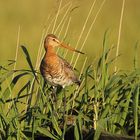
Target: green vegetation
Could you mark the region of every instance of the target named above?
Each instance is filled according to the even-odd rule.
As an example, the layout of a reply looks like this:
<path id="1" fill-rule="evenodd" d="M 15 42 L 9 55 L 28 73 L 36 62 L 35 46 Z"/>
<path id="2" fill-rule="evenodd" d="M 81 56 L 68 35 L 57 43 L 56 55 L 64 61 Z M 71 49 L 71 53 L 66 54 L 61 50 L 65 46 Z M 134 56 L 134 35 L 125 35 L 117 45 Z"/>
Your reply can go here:
<path id="1" fill-rule="evenodd" d="M 102 137 L 111 136 L 113 140 L 118 138 L 131 139 L 135 138 L 137 140 L 140 135 L 140 73 L 138 53 L 139 47 L 138 41 L 133 48 L 135 54 L 132 58 L 133 66 L 129 71 L 118 69 L 120 47 L 120 43 L 122 27 L 122 22 L 121 18 L 118 22 L 120 25 L 118 31 L 120 34 L 116 37 L 117 43 L 113 46 L 110 29 L 106 31 L 102 37 L 100 48 L 100 56 L 95 56 L 93 60 L 87 55 L 81 55 L 73 53 L 71 58 L 67 55 L 72 52 L 57 49 L 56 51 L 71 63 L 75 67 L 77 68 L 75 71 L 81 80 L 80 88 L 75 85 L 61 90 L 57 93 L 57 103 L 53 98 L 50 84 L 45 86 L 42 76 L 40 75 L 39 68 L 40 62 L 43 55 L 43 40 L 47 33 L 54 33 L 59 37 L 66 42 L 71 42 L 67 36 L 72 24 L 72 15 L 78 7 L 72 4 L 71 2 L 63 4 L 63 0 L 60 0 L 57 6 L 57 11 L 52 18 L 48 17 L 47 25 L 43 29 L 40 41 L 39 49 L 37 51 L 36 59 L 36 64 L 34 64 L 35 60 L 31 50 L 26 46 L 21 45 L 20 40 L 21 30 L 21 26 L 19 26 L 18 33 L 16 54 L 14 60 L 9 60 L 0 64 L 0 139 L 5 140 L 15 140 L 46 139 L 62 140 L 63 139 L 88 140 L 92 139 L 97 140 Z M 94 14 L 94 19 L 90 20 L 94 8 L 96 4 L 96 0 L 91 5 L 89 9 L 82 28 L 81 29 L 75 47 L 77 48 L 81 46 L 79 50 L 85 49 L 86 44 L 91 32 L 91 31 L 100 15 L 103 8 L 107 1 L 104 0 L 99 4 L 97 10 Z M 19 60 L 25 63 L 24 67 L 16 67 Z M 123 20 L 124 5 L 121 2 L 122 6 L 120 16 Z M 66 96 L 66 106 L 64 103 L 64 93 Z M 22 53 L 19 59 L 19 51 L 23 52 Z M 116 53 L 116 47 L 119 53 Z M 80 71 L 77 70 L 80 66 Z"/>

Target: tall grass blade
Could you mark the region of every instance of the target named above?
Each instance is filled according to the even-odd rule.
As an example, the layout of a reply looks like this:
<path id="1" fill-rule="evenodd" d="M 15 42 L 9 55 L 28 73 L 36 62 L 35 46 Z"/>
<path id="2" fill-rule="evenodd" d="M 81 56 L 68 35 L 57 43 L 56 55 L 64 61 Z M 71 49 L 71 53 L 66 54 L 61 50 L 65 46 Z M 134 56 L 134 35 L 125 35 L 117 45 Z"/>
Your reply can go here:
<path id="1" fill-rule="evenodd" d="M 15 76 L 10 84 L 10 89 L 9 88 L 9 87 L 5 89 L 4 94 L 3 92 L 2 97 L 5 101 L 10 95 L 10 91 L 11 90 L 15 87 L 17 82 L 19 82 L 17 81 L 21 79 L 20 78 L 28 74 L 29 73 L 25 72 L 20 74 L 16 76 Z"/>
<path id="2" fill-rule="evenodd" d="M 87 17 L 84 24 L 79 37 L 77 42 L 76 45 L 75 49 L 77 49 L 77 48 L 79 44 L 83 34 L 85 30 L 90 17 L 96 2 L 96 0 L 94 0 L 90 9 Z M 72 58 L 70 63 L 72 64 L 74 57 L 75 53 L 73 53 Z"/>
<path id="3" fill-rule="evenodd" d="M 46 136 L 55 140 L 58 140 L 58 137 L 54 136 L 47 128 L 37 127 L 36 131 L 37 129 L 37 131 L 45 136 Z"/>
<path id="4" fill-rule="evenodd" d="M 80 49 L 81 52 L 83 48 L 84 47 L 86 42 L 93 27 L 93 26 L 95 23 L 98 16 L 101 11 L 101 10 L 104 5 L 106 0 L 103 0 L 103 1 L 100 6 L 95 16 L 95 17 L 90 26 L 87 33 L 83 43 L 82 44 L 81 48 Z M 73 67 L 75 67 L 80 55 L 81 54 L 78 54 Z"/>
<path id="5" fill-rule="evenodd" d="M 55 31 L 56 24 L 59 14 L 61 8 L 62 2 L 62 0 L 60 0 L 60 2 L 58 8 L 57 14 L 56 14 L 53 26 L 52 33 L 56 32 Z"/>
<path id="6" fill-rule="evenodd" d="M 135 45 L 134 52 L 134 69 L 136 70 L 138 67 L 138 51 L 137 53 L 138 49 L 138 44 L 139 46 L 138 42 L 139 44 L 138 40 Z"/>
<path id="7" fill-rule="evenodd" d="M 134 93 L 134 100 L 133 105 L 134 103 L 134 109 L 133 107 L 134 111 L 134 116 L 135 130 L 135 140 L 137 140 L 138 132 L 139 121 L 138 116 L 139 116 L 138 112 L 139 104 L 140 90 L 139 86 L 138 84 L 135 88 Z"/>
<path id="8" fill-rule="evenodd" d="M 21 46 L 22 49 L 25 55 L 27 61 L 32 72 L 37 82 L 39 83 L 38 78 L 37 77 L 33 66 L 32 63 L 30 56 L 25 46 Z"/>
<path id="9" fill-rule="evenodd" d="M 20 31 L 21 29 L 19 24 L 18 30 L 17 41 L 16 49 L 15 62 L 13 70 L 17 69 L 16 68 L 16 67 L 17 61 L 16 63 L 18 56 L 19 44 L 20 35 Z M 12 78 L 13 80 L 14 77 L 14 73 Z"/>
<path id="10" fill-rule="evenodd" d="M 116 53 L 116 57 L 118 57 L 119 53 L 120 42 L 121 36 L 122 26 L 122 22 L 124 13 L 125 1 L 126 0 L 123 0 L 122 3 L 121 13 L 120 17 L 119 26 L 118 36 L 117 45 Z M 117 71 L 117 67 L 115 63 L 115 67 L 114 71 L 116 72 Z"/>
<path id="11" fill-rule="evenodd" d="M 62 136 L 62 132 L 60 128 L 59 127 L 58 123 L 55 116 L 52 116 L 52 122 L 53 126 L 57 133 L 60 137 Z"/>

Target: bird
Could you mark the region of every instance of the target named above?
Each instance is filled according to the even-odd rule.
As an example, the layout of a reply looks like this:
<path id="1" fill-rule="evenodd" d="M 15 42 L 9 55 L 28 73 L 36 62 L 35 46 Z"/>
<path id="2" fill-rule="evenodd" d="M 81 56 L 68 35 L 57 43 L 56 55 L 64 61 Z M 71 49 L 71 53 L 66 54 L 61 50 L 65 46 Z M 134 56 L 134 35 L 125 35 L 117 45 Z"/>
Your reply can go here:
<path id="1" fill-rule="evenodd" d="M 73 48 L 68 45 L 66 45 L 62 42 L 53 34 L 49 34 L 45 37 L 44 41 L 44 45 L 45 53 L 40 65 L 40 70 L 41 74 L 46 82 L 47 82 L 54 88 L 59 86 L 63 88 L 64 88 L 73 84 L 75 84 L 80 85 L 80 81 L 76 75 L 75 75 L 73 67 L 63 58 L 56 53 L 55 50 L 56 47 L 62 47 L 71 51 L 76 52 L 81 54 L 85 54 L 84 53 Z"/>

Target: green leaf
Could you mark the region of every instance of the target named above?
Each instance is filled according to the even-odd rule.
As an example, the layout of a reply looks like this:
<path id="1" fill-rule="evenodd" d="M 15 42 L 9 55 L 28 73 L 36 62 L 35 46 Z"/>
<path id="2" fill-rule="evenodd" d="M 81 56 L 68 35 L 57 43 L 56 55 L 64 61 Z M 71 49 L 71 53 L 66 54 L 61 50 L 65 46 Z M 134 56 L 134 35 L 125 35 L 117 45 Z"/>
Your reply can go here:
<path id="1" fill-rule="evenodd" d="M 75 140 L 80 140 L 79 129 L 77 122 L 74 128 L 74 132 Z"/>
<path id="2" fill-rule="evenodd" d="M 2 76 L 0 78 L 0 83 L 2 83 L 9 77 L 13 75 L 14 71 L 9 71 L 7 72 L 5 73 L 7 74 L 2 74 Z"/>
<path id="3" fill-rule="evenodd" d="M 137 85 L 134 91 L 134 101 L 133 102 L 134 106 L 133 110 L 134 108 L 133 112 L 134 110 L 134 116 L 135 130 L 135 140 L 137 140 L 138 132 L 138 111 L 139 103 L 139 99 L 140 89 L 138 85 Z"/>
<path id="4" fill-rule="evenodd" d="M 20 132 L 20 136 L 21 136 L 19 140 L 22 138 L 25 140 L 29 140 L 31 139 L 27 138 L 25 134 L 21 131 Z"/>
<path id="5" fill-rule="evenodd" d="M 52 116 L 52 123 L 54 128 L 59 136 L 62 136 L 62 132 L 60 128 L 59 127 L 58 122 L 55 117 L 56 116 Z"/>
<path id="6" fill-rule="evenodd" d="M 54 136 L 47 128 L 37 127 L 37 129 L 36 130 L 42 134 L 46 136 L 55 140 L 58 140 L 58 137 Z"/>
<path id="7" fill-rule="evenodd" d="M 25 46 L 21 46 L 22 49 L 25 55 L 27 61 L 32 72 L 37 82 L 39 83 L 38 79 L 35 72 L 34 67 L 33 67 L 31 59 L 29 54 L 28 51 Z"/>
<path id="8" fill-rule="evenodd" d="M 97 127 L 95 131 L 94 138 L 94 140 L 99 140 L 99 138 L 101 134 L 102 130 L 103 132 L 105 128 L 104 129 L 105 124 L 107 121 L 107 119 L 101 119 L 97 121 Z"/>
<path id="9" fill-rule="evenodd" d="M 5 100 L 8 98 L 12 90 L 20 78 L 28 74 L 29 73 L 26 72 L 22 73 L 14 77 L 14 78 L 10 84 L 6 89 L 2 95 L 2 98 Z"/>

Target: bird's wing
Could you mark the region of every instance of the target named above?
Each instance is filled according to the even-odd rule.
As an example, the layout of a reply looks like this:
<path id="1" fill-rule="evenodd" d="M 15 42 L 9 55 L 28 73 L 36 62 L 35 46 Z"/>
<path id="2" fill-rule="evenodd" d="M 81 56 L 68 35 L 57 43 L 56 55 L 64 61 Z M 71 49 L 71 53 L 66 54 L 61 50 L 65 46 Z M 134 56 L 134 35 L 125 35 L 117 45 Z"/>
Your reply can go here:
<path id="1" fill-rule="evenodd" d="M 76 75 L 75 76 L 73 68 L 66 60 L 59 56 L 60 61 L 62 62 L 66 73 L 73 81 L 75 83 L 79 85 L 80 85 L 80 82 Z"/>
<path id="2" fill-rule="evenodd" d="M 63 63 L 65 68 L 66 67 L 70 69 L 73 70 L 73 67 L 63 58 L 59 56 L 60 59 Z"/>

